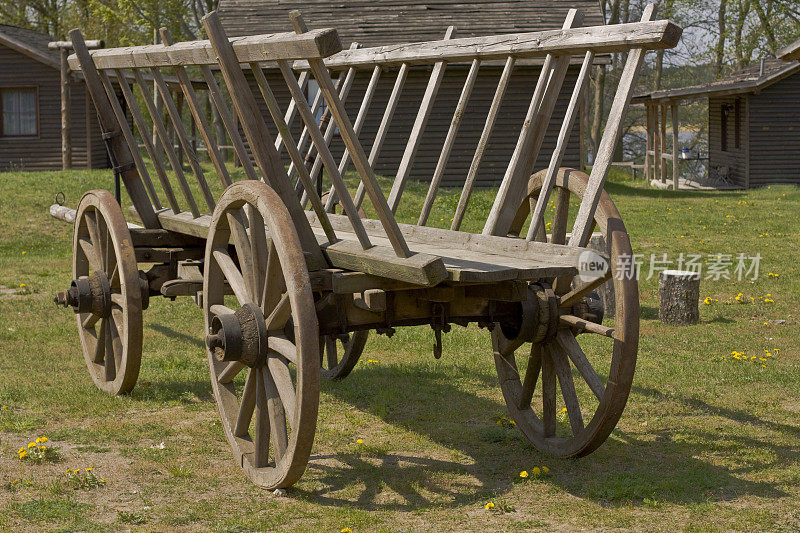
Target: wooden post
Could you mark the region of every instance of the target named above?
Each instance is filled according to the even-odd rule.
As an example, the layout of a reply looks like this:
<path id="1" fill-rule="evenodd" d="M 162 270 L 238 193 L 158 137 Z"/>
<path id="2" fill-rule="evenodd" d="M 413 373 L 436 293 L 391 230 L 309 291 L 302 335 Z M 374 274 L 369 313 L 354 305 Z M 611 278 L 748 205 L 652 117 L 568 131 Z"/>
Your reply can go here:
<path id="1" fill-rule="evenodd" d="M 645 104 L 646 112 L 645 126 L 646 130 L 646 146 L 644 164 L 644 175 L 645 181 L 649 184 L 650 179 L 651 163 L 650 165 L 651 159 L 650 152 L 653 148 L 652 137 L 652 106 L 648 104 Z"/>
<path id="2" fill-rule="evenodd" d="M 679 185 L 679 163 L 678 148 L 679 144 L 678 111 L 677 103 L 673 102 L 671 106 L 672 130 L 672 141 L 673 171 L 673 189 L 678 191 Z"/>
<path id="3" fill-rule="evenodd" d="M 660 114 L 659 111 L 660 106 L 656 103 L 653 107 L 653 123 L 654 127 L 653 132 L 653 152 L 652 179 L 656 180 L 660 177 L 661 155 L 660 128 L 659 119 Z"/>
<path id="4" fill-rule="evenodd" d="M 85 89 L 84 93 L 85 97 L 84 101 L 85 113 L 85 127 L 86 149 L 87 158 L 86 161 L 86 169 L 93 169 L 93 158 L 92 131 L 91 110 L 92 110 L 89 92 Z"/>
<path id="5" fill-rule="evenodd" d="M 660 177 L 661 183 L 666 183 L 667 168 L 664 160 L 664 155 L 666 152 L 666 133 L 667 111 L 667 105 L 663 102 L 660 107 L 660 131 L 659 135 L 660 147 L 659 163 L 660 167 Z"/>
<path id="6" fill-rule="evenodd" d="M 689 271 L 667 270 L 661 272 L 659 276 L 659 291 L 660 297 L 659 318 L 663 323 L 678 325 L 684 325 L 695 324 L 699 322 L 700 276 L 698 272 Z"/>
<path id="7" fill-rule="evenodd" d="M 71 41 L 55 41 L 48 43 L 48 49 L 55 50 L 59 50 L 60 62 L 61 135 L 62 169 L 65 170 L 72 168 L 71 115 L 70 67 L 67 60 L 69 53 L 73 46 Z M 101 48 L 104 42 L 96 40 L 85 41 L 87 49 Z M 87 161 L 91 161 L 91 153 L 88 151 L 90 144 L 87 139 Z M 91 168 L 90 162 L 87 167 Z"/>

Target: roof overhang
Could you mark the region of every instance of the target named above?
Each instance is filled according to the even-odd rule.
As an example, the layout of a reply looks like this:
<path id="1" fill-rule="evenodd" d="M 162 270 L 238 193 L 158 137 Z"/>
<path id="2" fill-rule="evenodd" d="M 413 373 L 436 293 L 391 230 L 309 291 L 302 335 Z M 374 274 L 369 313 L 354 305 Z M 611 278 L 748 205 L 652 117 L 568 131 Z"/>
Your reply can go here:
<path id="1" fill-rule="evenodd" d="M 44 64 L 55 69 L 60 69 L 59 63 L 53 57 L 38 50 L 21 41 L 11 37 L 0 31 L 0 44 L 4 45 L 18 52 Z"/>
<path id="2" fill-rule="evenodd" d="M 777 51 L 777 57 L 781 59 L 789 61 L 794 60 L 800 60 L 800 39 L 789 45 Z"/>

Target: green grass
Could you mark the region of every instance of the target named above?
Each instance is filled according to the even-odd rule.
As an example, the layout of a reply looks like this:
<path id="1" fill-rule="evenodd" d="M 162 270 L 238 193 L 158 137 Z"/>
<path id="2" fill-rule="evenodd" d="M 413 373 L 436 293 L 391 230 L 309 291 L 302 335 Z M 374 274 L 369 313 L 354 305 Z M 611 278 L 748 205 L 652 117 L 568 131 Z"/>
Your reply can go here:
<path id="1" fill-rule="evenodd" d="M 792 530 L 800 529 L 800 388 L 797 340 L 800 289 L 798 188 L 774 187 L 744 192 L 670 192 L 645 188 L 618 175 L 607 186 L 631 234 L 636 253 L 676 256 L 681 253 L 761 254 L 761 275 L 757 281 L 703 280 L 700 293 L 719 302 L 701 306 L 701 324 L 688 327 L 668 327 L 657 320 L 658 294 L 656 277 L 640 281 L 642 316 L 639 357 L 632 395 L 617 429 L 598 451 L 580 460 L 553 460 L 533 449 L 515 428 L 496 424 L 506 413 L 496 380 L 487 333 L 476 328 L 456 328 L 444 337 L 444 357 L 432 358 L 430 328 L 401 328 L 392 339 L 371 335 L 363 358 L 379 362 L 359 364 L 346 381 L 324 384 L 313 458 L 303 479 L 282 499 L 251 485 L 231 460 L 211 392 L 201 340 L 202 312 L 188 300 L 153 300 L 145 314 L 143 366 L 138 385 L 129 396 L 110 398 L 95 389 L 85 369 L 72 314 L 51 304 L 52 293 L 67 286 L 71 278 L 71 228 L 46 213 L 58 190 L 75 206 L 84 190 L 112 187 L 110 172 L 0 173 L 0 287 L 0 344 L 0 433 L 0 526 L 5 530 L 34 529 L 253 530 L 352 531 L 613 529 L 669 531 Z M 47 435 L 64 459 L 59 464 L 29 465 L 17 460 L 16 450 L 38 435 Z M 90 467 L 109 483 L 89 492 L 66 488 L 64 469 Z M 479 231 L 494 191 L 478 191 L 462 228 Z M 430 225 L 448 226 L 459 194 L 445 189 L 431 214 Z M 412 223 L 426 189 L 410 183 L 397 216 Z M 777 348 L 781 351 L 765 367 L 721 357 L 735 351 L 756 354 Z M 518 471 L 546 464 L 549 476 L 518 483 Z M 728 303 L 740 292 L 753 304 Z M 769 293 L 774 304 L 761 301 Z"/>

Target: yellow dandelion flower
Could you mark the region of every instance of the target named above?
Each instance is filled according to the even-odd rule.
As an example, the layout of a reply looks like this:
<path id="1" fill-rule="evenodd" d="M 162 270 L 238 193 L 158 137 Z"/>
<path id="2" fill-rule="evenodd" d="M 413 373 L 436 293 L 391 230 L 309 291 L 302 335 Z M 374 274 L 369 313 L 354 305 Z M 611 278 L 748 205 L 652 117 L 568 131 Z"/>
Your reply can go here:
<path id="1" fill-rule="evenodd" d="M 21 254 L 24 255 L 28 252 L 25 251 L 22 251 Z"/>
<path id="2" fill-rule="evenodd" d="M 542 472 L 545 473 L 549 473 L 549 469 L 550 470 L 547 466 L 542 466 Z"/>
<path id="3" fill-rule="evenodd" d="M 351 528 L 347 527 L 340 529 L 340 533 L 353 533 L 353 531 Z"/>
<path id="4" fill-rule="evenodd" d="M 34 442 L 30 442 L 27 446 L 28 448 L 32 448 L 36 446 L 36 443 Z"/>
<path id="5" fill-rule="evenodd" d="M 106 478 L 101 478 L 101 482 L 105 483 L 107 481 Z"/>
<path id="6" fill-rule="evenodd" d="M 541 471 L 539 467 L 534 467 L 532 470 L 532 472 L 535 476 L 539 476 L 541 473 Z"/>
<path id="7" fill-rule="evenodd" d="M 87 472 L 92 472 L 93 468 L 92 470 L 92 467 L 86 467 L 85 470 Z"/>
<path id="8" fill-rule="evenodd" d="M 520 478 L 526 478 L 530 475 L 529 474 L 526 470 L 524 470 L 520 472 L 519 475 Z"/>
<path id="9" fill-rule="evenodd" d="M 23 451 L 19 453 L 19 458 L 22 459 L 28 456 L 28 452 L 24 450 Z"/>
<path id="10" fill-rule="evenodd" d="M 484 507 L 486 508 L 484 509 L 490 510 L 494 508 L 495 506 L 496 505 L 492 502 L 487 502 Z"/>
<path id="11" fill-rule="evenodd" d="M 363 444 L 363 439 L 360 438 L 356 440 L 356 443 L 359 444 Z"/>
<path id="12" fill-rule="evenodd" d="M 26 284 L 25 283 L 21 283 L 20 286 L 22 288 L 26 287 Z"/>
<path id="13" fill-rule="evenodd" d="M 44 443 L 48 442 L 49 439 L 47 437 L 43 436 L 36 438 L 35 442 L 40 443 Z"/>
<path id="14" fill-rule="evenodd" d="M 18 454 L 21 454 L 24 450 L 25 452 L 25 447 L 21 447 L 18 451 Z"/>

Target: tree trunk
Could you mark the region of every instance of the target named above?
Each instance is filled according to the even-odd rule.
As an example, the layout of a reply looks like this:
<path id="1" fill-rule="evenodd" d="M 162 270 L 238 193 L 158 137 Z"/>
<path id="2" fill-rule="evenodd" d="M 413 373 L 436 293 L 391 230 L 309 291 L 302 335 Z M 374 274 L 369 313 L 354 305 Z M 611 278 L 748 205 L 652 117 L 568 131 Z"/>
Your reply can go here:
<path id="1" fill-rule="evenodd" d="M 759 19 L 762 25 L 771 54 L 774 56 L 778 48 L 777 42 L 774 33 L 773 29 L 760 1 L 761 0 L 752 0 Z"/>
<path id="2" fill-rule="evenodd" d="M 750 12 L 751 7 L 750 0 L 739 0 L 738 5 L 738 15 L 735 26 L 734 41 L 736 68 L 740 69 L 748 64 L 750 59 L 749 54 L 745 61 L 742 39 L 743 30 L 746 19 Z"/>
<path id="3" fill-rule="evenodd" d="M 659 292 L 660 296 L 659 319 L 664 323 L 676 325 L 682 325 L 695 324 L 699 322 L 699 311 L 700 277 L 698 272 L 671 270 L 661 271 L 659 278 Z"/>
<path id="4" fill-rule="evenodd" d="M 722 70 L 724 61 L 724 51 L 726 36 L 726 19 L 725 21 L 727 0 L 721 0 L 718 15 L 718 30 L 719 34 L 715 52 L 715 77 L 720 78 L 722 74 Z"/>

